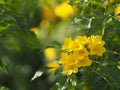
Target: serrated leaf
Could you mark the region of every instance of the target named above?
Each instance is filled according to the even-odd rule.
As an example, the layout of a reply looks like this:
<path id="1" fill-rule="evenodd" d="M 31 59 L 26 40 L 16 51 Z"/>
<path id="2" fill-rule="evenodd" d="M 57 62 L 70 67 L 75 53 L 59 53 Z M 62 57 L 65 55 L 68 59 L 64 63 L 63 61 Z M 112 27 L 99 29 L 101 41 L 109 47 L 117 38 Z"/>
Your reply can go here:
<path id="1" fill-rule="evenodd" d="M 42 76 L 43 72 L 40 70 L 36 71 L 36 72 L 32 78 L 31 81 L 35 80 L 37 78 Z"/>

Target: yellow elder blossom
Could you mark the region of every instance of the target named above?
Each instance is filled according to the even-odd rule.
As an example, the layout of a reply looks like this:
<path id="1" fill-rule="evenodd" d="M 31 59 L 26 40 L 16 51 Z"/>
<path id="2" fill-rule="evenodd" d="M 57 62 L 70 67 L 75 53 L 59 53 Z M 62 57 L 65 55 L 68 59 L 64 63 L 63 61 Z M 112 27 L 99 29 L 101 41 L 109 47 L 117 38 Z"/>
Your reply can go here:
<path id="1" fill-rule="evenodd" d="M 119 5 L 115 8 L 114 13 L 114 15 L 115 17 L 120 19 L 120 5 Z"/>
<path id="2" fill-rule="evenodd" d="M 60 66 L 57 62 L 54 61 L 50 62 L 48 65 L 47 63 L 47 67 L 51 68 L 48 70 L 48 73 L 54 74 L 54 72 L 58 69 L 59 69 Z"/>
<path id="3" fill-rule="evenodd" d="M 88 44 L 88 38 L 85 36 L 78 36 L 75 41 L 84 46 Z"/>
<path id="4" fill-rule="evenodd" d="M 92 35 L 92 36 L 87 38 L 86 36 L 79 36 L 74 40 L 73 41 L 71 37 L 67 38 L 66 37 L 62 46 L 62 50 L 65 50 L 65 52 L 62 52 L 61 54 L 60 61 L 60 65 L 61 63 L 63 67 L 63 71 L 68 75 L 71 75 L 73 73 L 77 73 L 79 68 L 87 66 L 90 66 L 92 64 L 92 60 L 89 59 L 89 54 L 92 55 L 102 56 L 102 54 L 107 50 L 103 47 L 105 43 L 104 41 L 103 41 L 101 36 L 97 35 L 96 36 Z M 89 53 L 88 51 L 89 48 Z"/>
<path id="5" fill-rule="evenodd" d="M 55 15 L 60 18 L 62 19 L 66 19 L 70 16 L 74 14 L 74 11 L 71 5 L 70 6 L 67 2 L 63 2 L 63 3 L 57 6 L 54 10 Z"/>
<path id="6" fill-rule="evenodd" d="M 71 39 L 71 37 L 67 38 L 64 40 L 64 42 L 62 46 L 62 50 L 74 51 L 72 50 L 79 48 L 79 44 Z"/>
<path id="7" fill-rule="evenodd" d="M 79 48 L 79 50 L 74 51 L 73 54 L 74 58 L 77 58 L 75 59 L 80 60 L 88 56 L 89 53 L 88 52 L 85 47 L 81 45 Z"/>
<path id="8" fill-rule="evenodd" d="M 75 41 L 74 39 L 73 41 L 71 37 L 67 38 L 66 37 L 62 46 L 62 50 L 64 50 L 64 52 L 62 52 L 60 58 L 60 62 L 59 62 L 63 68 L 63 73 L 64 71 L 67 75 L 71 75 L 73 73 L 77 73 L 79 68 L 88 66 L 92 65 L 92 60 L 89 59 L 89 55 L 93 55 L 102 56 L 102 54 L 107 50 L 103 47 L 105 43 L 104 41 L 103 41 L 101 36 L 97 35 L 95 36 L 93 35 L 87 38 L 86 36 L 80 36 L 76 37 Z M 53 73 L 61 66 L 54 61 L 47 65 L 49 67 L 51 67 L 49 71 L 49 72 Z"/>
<path id="9" fill-rule="evenodd" d="M 71 55 L 66 54 L 61 56 L 67 56 L 65 57 L 61 57 L 60 62 L 61 60 L 61 64 L 63 64 L 63 70 L 67 75 L 71 75 L 73 73 L 77 73 L 78 71 L 77 62 L 75 58 Z"/>
<path id="10" fill-rule="evenodd" d="M 56 58 L 56 52 L 54 48 L 48 48 L 44 50 L 44 54 L 47 60 L 55 60 Z"/>
<path id="11" fill-rule="evenodd" d="M 88 47 L 90 50 L 90 55 L 95 55 L 102 56 L 102 54 L 107 50 L 103 47 L 105 43 L 106 42 L 102 41 L 102 37 L 98 35 L 94 36 L 93 34 L 90 38 L 89 36 L 89 42 Z"/>
<path id="12" fill-rule="evenodd" d="M 91 62 L 93 61 L 89 60 L 88 53 L 85 47 L 81 46 L 81 49 L 77 50 L 76 49 L 73 53 L 71 52 L 70 54 L 66 52 L 62 53 L 61 55 L 60 62 L 63 66 L 63 70 L 67 75 L 71 75 L 73 73 L 77 73 L 79 68 L 82 67 L 89 66 L 93 63 Z"/>

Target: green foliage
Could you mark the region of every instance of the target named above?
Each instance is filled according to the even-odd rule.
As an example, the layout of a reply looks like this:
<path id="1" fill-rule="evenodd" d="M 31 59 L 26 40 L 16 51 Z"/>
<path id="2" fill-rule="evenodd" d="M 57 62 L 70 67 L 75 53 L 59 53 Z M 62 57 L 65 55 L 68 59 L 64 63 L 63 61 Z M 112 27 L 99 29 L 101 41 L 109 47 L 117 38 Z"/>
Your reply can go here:
<path id="1" fill-rule="evenodd" d="M 120 20 L 114 15 L 114 11 L 116 7 L 116 6 L 120 4 L 120 1 L 116 1 L 112 2 L 110 0 L 69 0 L 69 4 L 77 8 L 77 11 L 72 21 L 73 21 L 73 29 L 74 31 L 68 36 L 76 37 L 79 35 L 84 35 L 88 36 L 95 35 L 101 35 L 105 41 L 105 46 L 106 50 L 105 54 L 101 57 L 91 57 L 91 59 L 93 62 L 92 66 L 84 68 L 81 68 L 77 73 L 67 77 L 62 73 L 60 74 L 61 71 L 55 71 L 60 75 L 58 76 L 55 73 L 54 77 L 57 77 L 56 82 L 55 80 L 55 85 L 52 90 L 84 90 L 83 88 L 84 87 L 88 88 L 86 89 L 85 90 L 119 90 L 120 88 L 120 72 L 118 68 L 117 69 L 118 63 L 118 62 L 120 59 L 120 42 L 119 44 L 120 38 L 119 33 L 120 29 L 119 28 Z M 105 6 L 106 1 L 110 2 L 106 5 Z M 55 44 L 52 45 L 56 45 L 56 42 Z M 64 77 L 64 81 L 63 79 Z"/>
<path id="2" fill-rule="evenodd" d="M 11 90 L 9 89 L 4 87 L 0 87 L 0 90 Z"/>
<path id="3" fill-rule="evenodd" d="M 116 0 L 110 3 L 111 0 L 69 0 L 69 4 L 73 6 L 75 11 L 74 15 L 70 18 L 66 20 L 62 20 L 61 18 L 54 15 L 53 20 L 51 18 L 48 14 L 48 12 L 54 12 L 55 5 L 61 4 L 65 0 L 55 0 L 55 2 L 51 2 L 48 0 L 8 0 L 0 0 L 0 90 L 120 90 L 120 70 L 116 67 L 119 65 L 120 57 L 120 28 L 119 30 L 120 23 L 120 19 L 115 16 L 114 13 L 115 8 L 120 4 L 120 0 Z M 106 52 L 101 57 L 93 56 L 89 57 L 93 62 L 91 66 L 87 67 L 81 67 L 78 72 L 68 76 L 61 70 L 64 68 L 59 68 L 54 74 L 49 76 L 46 72 L 47 72 L 45 64 L 50 61 L 45 61 L 44 49 L 49 48 L 55 48 L 57 56 L 56 57 L 56 62 L 62 66 L 59 62 L 62 45 L 64 38 L 70 36 L 75 38 L 79 35 L 84 35 L 88 37 L 92 35 L 101 35 L 105 43 Z M 34 32 L 29 31 L 32 27 L 36 27 L 40 32 L 38 37 Z M 42 10 L 45 5 L 48 6 L 51 11 L 43 11 Z M 46 12 L 48 16 L 47 19 L 42 15 Z M 110 1 L 109 3 L 105 5 L 106 1 Z M 41 23 L 42 23 L 47 27 L 43 27 Z"/>

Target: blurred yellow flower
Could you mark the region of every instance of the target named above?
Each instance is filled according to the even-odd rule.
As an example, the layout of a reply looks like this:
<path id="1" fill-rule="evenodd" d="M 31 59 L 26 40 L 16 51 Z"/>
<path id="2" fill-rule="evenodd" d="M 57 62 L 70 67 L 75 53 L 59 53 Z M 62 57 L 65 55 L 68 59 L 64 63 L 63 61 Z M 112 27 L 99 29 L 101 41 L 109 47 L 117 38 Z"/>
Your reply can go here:
<path id="1" fill-rule="evenodd" d="M 63 2 L 63 3 L 55 7 L 54 12 L 56 16 L 62 19 L 66 19 L 70 16 L 74 14 L 74 12 L 73 7 L 66 2 Z"/>
<path id="2" fill-rule="evenodd" d="M 104 3 L 104 7 L 105 7 L 115 2 L 115 0 L 106 0 Z"/>
<path id="3" fill-rule="evenodd" d="M 55 60 L 56 58 L 56 52 L 54 48 L 48 48 L 44 50 L 44 54 L 46 58 L 46 59 L 52 61 L 50 60 Z"/>
<path id="4" fill-rule="evenodd" d="M 82 90 L 88 90 L 88 89 L 85 85 L 84 87 L 83 85 Z"/>
<path id="5" fill-rule="evenodd" d="M 35 27 L 31 28 L 30 31 L 31 31 L 36 35 L 34 36 L 39 37 L 40 33 L 39 29 Z"/>
<path id="6" fill-rule="evenodd" d="M 120 66 L 118 64 L 117 68 L 120 70 Z"/>
<path id="7" fill-rule="evenodd" d="M 97 35 L 96 36 L 92 35 L 93 36 L 89 37 L 89 43 L 88 47 L 90 50 L 90 55 L 95 55 L 102 56 L 102 54 L 107 50 L 103 47 L 105 43 L 104 41 L 103 41 L 101 36 Z"/>
<path id="8" fill-rule="evenodd" d="M 118 64 L 117 67 L 120 71 L 120 61 L 118 62 L 119 66 Z"/>
<path id="9" fill-rule="evenodd" d="M 115 8 L 114 13 L 114 15 L 115 17 L 120 19 L 120 5 L 119 5 Z"/>
<path id="10" fill-rule="evenodd" d="M 47 67 L 51 68 L 47 71 L 49 72 L 47 73 L 54 74 L 54 72 L 58 69 L 59 69 L 60 66 L 57 62 L 54 61 L 50 62 L 48 65 L 47 63 Z"/>
<path id="11" fill-rule="evenodd" d="M 45 6 L 42 7 L 42 19 L 45 20 L 53 20 L 55 17 L 53 10 L 51 7 L 45 5 Z"/>

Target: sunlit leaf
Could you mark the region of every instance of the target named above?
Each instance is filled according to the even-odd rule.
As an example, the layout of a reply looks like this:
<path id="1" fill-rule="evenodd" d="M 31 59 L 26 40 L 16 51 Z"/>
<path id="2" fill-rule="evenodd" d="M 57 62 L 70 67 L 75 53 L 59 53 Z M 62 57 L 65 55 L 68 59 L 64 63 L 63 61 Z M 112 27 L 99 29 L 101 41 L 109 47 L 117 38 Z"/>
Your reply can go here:
<path id="1" fill-rule="evenodd" d="M 37 78 L 42 76 L 43 72 L 40 70 L 36 71 L 36 72 L 32 78 L 31 81 L 35 80 Z"/>

